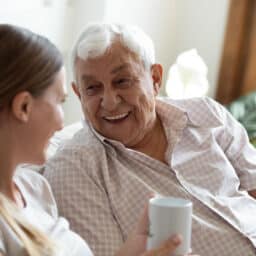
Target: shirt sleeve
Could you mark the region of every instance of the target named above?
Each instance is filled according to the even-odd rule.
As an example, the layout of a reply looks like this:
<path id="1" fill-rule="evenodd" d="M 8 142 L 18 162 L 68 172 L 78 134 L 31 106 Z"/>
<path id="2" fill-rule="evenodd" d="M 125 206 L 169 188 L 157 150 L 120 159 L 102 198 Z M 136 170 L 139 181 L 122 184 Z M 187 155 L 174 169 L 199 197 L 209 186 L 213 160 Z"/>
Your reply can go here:
<path id="1" fill-rule="evenodd" d="M 36 172 L 32 169 L 30 165 L 25 165 L 27 166 L 20 166 L 16 172 L 16 175 L 26 189 L 26 193 L 32 194 L 32 195 L 35 199 L 36 203 L 38 204 L 37 207 L 43 208 L 44 212 L 45 211 L 55 219 L 58 217 L 58 212 L 56 203 L 50 186 L 47 180 L 40 174 Z M 25 197 L 28 196 L 27 194 Z"/>
<path id="2" fill-rule="evenodd" d="M 45 166 L 44 175 L 50 183 L 56 200 L 60 215 L 62 215 L 70 221 L 71 228 L 81 236 L 89 245 L 95 256 L 105 256 L 114 255 L 115 253 L 122 243 L 122 237 L 120 229 L 112 211 L 104 185 L 100 184 L 100 177 L 93 177 L 92 173 L 97 173 L 100 167 L 99 162 L 94 158 L 86 157 L 97 153 L 89 150 L 79 151 L 81 150 L 62 150 L 62 152 L 58 152 Z"/>
<path id="3" fill-rule="evenodd" d="M 225 108 L 216 102 L 212 100 L 208 99 L 210 105 L 217 116 L 219 116 L 223 123 L 224 128 L 222 134 L 221 139 L 219 139 L 219 143 L 227 157 L 230 161 L 236 172 L 240 180 L 240 189 L 249 191 L 255 189 L 256 189 L 256 150 L 250 142 L 247 133 L 245 129 Z"/>
<path id="4" fill-rule="evenodd" d="M 4 254 L 5 256 L 6 252 L 6 249 L 4 241 L 4 237 L 2 229 L 3 228 L 2 226 L 2 222 L 1 224 L 2 220 L 0 217 L 0 253 Z"/>

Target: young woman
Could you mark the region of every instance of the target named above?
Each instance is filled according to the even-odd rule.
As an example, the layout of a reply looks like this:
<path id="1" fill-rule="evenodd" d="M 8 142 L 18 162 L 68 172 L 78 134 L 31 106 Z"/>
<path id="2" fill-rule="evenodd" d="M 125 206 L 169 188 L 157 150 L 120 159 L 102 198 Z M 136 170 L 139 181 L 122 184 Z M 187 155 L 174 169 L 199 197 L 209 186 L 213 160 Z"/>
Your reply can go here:
<path id="1" fill-rule="evenodd" d="M 88 256 L 93 254 L 83 239 L 69 229 L 69 224 L 65 219 L 58 216 L 57 208 L 50 188 L 47 182 L 40 174 L 27 170 L 19 171 L 18 164 L 25 163 L 42 164 L 45 160 L 47 147 L 51 136 L 63 127 L 63 114 L 61 105 L 66 96 L 64 69 L 61 55 L 54 45 L 45 38 L 25 29 L 15 26 L 0 24 L 0 256 L 7 255 L 13 255 L 17 256 L 24 255 L 36 256 L 43 255 L 79 255 Z M 127 255 L 162 256 L 169 255 L 180 243 L 180 237 L 171 238 L 158 249 L 151 251 L 145 251 L 147 223 L 146 211 L 136 229 L 116 255 Z"/>

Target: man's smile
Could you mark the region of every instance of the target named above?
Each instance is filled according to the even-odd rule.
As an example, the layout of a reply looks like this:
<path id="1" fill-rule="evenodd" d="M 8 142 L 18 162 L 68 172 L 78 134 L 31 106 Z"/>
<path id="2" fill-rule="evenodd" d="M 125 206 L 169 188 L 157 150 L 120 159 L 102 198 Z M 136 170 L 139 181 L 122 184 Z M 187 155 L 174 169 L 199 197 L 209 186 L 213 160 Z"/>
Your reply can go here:
<path id="1" fill-rule="evenodd" d="M 104 120 L 112 122 L 115 121 L 121 121 L 128 117 L 128 114 L 129 116 L 130 112 L 125 112 L 127 113 L 117 114 L 119 115 L 105 116 L 103 118 Z"/>

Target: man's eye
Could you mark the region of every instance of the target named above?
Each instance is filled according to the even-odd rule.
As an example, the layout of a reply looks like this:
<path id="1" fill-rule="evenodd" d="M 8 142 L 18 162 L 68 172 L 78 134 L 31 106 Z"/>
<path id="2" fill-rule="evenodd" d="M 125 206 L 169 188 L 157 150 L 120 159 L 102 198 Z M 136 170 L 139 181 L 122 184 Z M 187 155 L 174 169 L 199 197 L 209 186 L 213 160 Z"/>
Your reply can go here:
<path id="1" fill-rule="evenodd" d="M 98 85 L 90 85 L 86 87 L 86 92 L 88 95 L 92 95 L 96 93 L 100 88 L 100 86 Z"/>
<path id="2" fill-rule="evenodd" d="M 120 79 L 116 80 L 116 84 L 122 86 L 127 86 L 131 85 L 131 79 L 125 78 Z"/>

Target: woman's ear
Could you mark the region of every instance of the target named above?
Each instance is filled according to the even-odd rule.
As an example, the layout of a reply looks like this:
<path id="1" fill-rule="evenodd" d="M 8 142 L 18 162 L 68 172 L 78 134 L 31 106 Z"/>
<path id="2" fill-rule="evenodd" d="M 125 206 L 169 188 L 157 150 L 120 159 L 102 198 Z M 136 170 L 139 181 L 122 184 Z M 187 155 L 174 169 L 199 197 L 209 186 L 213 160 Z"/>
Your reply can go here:
<path id="1" fill-rule="evenodd" d="M 155 95 L 157 95 L 161 86 L 163 73 L 163 69 L 161 64 L 153 64 L 151 67 L 151 74 L 153 82 L 154 89 L 155 93 Z"/>
<path id="2" fill-rule="evenodd" d="M 13 114 L 16 119 L 24 123 L 28 122 L 30 114 L 32 107 L 33 99 L 32 95 L 28 92 L 26 91 L 25 91 L 18 93 L 13 99 L 11 108 Z"/>
<path id="3" fill-rule="evenodd" d="M 77 97 L 81 100 L 81 96 L 78 85 L 74 82 L 72 82 L 72 88 Z"/>

